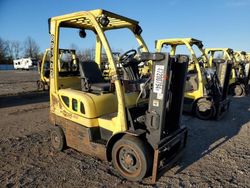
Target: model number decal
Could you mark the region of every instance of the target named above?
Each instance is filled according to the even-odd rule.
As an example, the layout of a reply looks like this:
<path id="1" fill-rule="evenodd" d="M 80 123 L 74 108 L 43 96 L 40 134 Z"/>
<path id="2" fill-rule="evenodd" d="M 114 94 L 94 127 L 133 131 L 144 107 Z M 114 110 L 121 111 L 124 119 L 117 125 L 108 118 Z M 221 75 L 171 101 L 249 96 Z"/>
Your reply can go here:
<path id="1" fill-rule="evenodd" d="M 50 65 L 50 77 L 53 78 L 54 78 L 54 74 L 53 69 L 54 68 L 53 65 L 54 51 L 54 36 L 55 35 L 51 34 L 51 42 L 50 49 L 51 47 L 50 54 L 51 52 Z"/>
<path id="2" fill-rule="evenodd" d="M 163 85 L 164 77 L 163 79 L 164 73 L 164 65 L 156 65 L 155 70 L 154 81 L 153 88 L 153 92 L 156 93 L 160 93 L 160 95 L 163 91 Z"/>

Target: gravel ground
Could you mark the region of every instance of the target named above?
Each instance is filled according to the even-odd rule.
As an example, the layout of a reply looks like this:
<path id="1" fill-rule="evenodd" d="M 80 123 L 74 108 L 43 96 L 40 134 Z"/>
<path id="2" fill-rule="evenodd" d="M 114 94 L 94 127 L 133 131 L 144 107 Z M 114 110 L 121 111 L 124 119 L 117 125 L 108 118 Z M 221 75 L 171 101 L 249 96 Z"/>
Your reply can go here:
<path id="1" fill-rule="evenodd" d="M 0 74 L 0 86 L 1 90 L 0 91 L 0 95 L 11 95 L 15 94 L 28 92 L 37 90 L 37 86 L 36 82 L 39 78 L 38 72 L 36 71 L 21 71 L 17 70 L 13 71 L 2 71 L 1 69 Z"/>
<path id="2" fill-rule="evenodd" d="M 250 97 L 232 98 L 230 111 L 221 121 L 204 121 L 188 116 L 183 116 L 183 123 L 189 128 L 188 143 L 185 153 L 180 162 L 173 168 L 165 173 L 158 181 L 156 185 L 150 185 L 148 179 L 136 183 L 127 181 L 119 176 L 111 164 L 99 160 L 71 149 L 67 149 L 62 152 L 56 152 L 50 147 L 49 126 L 48 118 L 49 110 L 49 100 L 48 93 L 44 92 L 35 92 L 36 88 L 37 72 L 33 71 L 0 71 L 0 112 L 1 116 L 0 125 L 0 187 L 153 187 L 249 187 L 250 181 Z"/>

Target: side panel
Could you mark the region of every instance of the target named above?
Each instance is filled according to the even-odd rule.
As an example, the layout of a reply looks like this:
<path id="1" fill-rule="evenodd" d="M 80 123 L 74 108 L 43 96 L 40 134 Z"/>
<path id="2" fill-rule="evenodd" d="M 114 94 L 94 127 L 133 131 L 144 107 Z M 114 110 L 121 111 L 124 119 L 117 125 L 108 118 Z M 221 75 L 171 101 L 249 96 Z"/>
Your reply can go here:
<path id="1" fill-rule="evenodd" d="M 96 127 L 92 128 L 88 128 L 61 117 L 51 115 L 51 121 L 56 125 L 60 126 L 63 130 L 65 135 L 66 141 L 66 145 L 77 150 L 89 155 L 98 157 L 98 158 L 102 160 L 106 160 L 106 149 L 105 144 L 96 143 L 91 141 L 95 134 L 99 134 L 99 133 Z"/>

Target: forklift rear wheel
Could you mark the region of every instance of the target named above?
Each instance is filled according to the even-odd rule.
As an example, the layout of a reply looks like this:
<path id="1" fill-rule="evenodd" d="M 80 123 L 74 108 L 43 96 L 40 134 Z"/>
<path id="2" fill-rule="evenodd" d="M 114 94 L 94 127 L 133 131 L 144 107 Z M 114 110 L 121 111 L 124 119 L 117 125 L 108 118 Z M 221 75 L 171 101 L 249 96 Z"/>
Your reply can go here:
<path id="1" fill-rule="evenodd" d="M 65 136 L 63 130 L 59 127 L 58 126 L 54 127 L 51 131 L 51 140 L 52 146 L 55 150 L 60 151 L 62 151 L 64 149 L 65 145 Z"/>
<path id="2" fill-rule="evenodd" d="M 148 151 L 147 144 L 143 143 L 143 141 L 136 137 L 132 136 L 125 135 L 124 137 L 116 142 L 112 150 L 112 160 L 113 164 L 122 176 L 131 181 L 139 181 L 143 179 L 146 175 L 151 166 L 152 165 L 150 165 L 152 161 L 150 157 L 150 152 Z"/>
<path id="3" fill-rule="evenodd" d="M 243 96 L 245 92 L 244 89 L 245 91 L 244 87 L 246 87 L 242 84 L 237 84 L 236 86 L 235 84 L 234 91 L 235 96 Z"/>
<path id="4" fill-rule="evenodd" d="M 37 82 L 37 89 L 40 90 L 45 90 L 45 86 L 43 82 L 39 80 Z"/>
<path id="5" fill-rule="evenodd" d="M 243 89 L 242 96 L 245 96 L 246 95 L 246 91 L 247 89 L 245 85 L 244 84 L 240 84 L 240 85 L 242 88 Z"/>
<path id="6" fill-rule="evenodd" d="M 207 120 L 212 118 L 214 115 L 216 110 L 215 109 L 214 103 L 209 100 L 205 99 L 201 99 L 197 101 L 195 109 L 195 113 L 197 117 L 203 120 Z"/>

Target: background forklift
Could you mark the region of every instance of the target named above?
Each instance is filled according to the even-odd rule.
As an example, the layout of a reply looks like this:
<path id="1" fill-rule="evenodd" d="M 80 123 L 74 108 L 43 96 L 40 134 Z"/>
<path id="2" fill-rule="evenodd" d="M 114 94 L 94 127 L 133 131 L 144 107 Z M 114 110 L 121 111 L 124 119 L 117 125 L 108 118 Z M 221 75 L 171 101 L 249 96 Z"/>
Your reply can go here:
<path id="1" fill-rule="evenodd" d="M 248 91 L 248 83 L 245 71 L 243 71 L 247 68 L 245 67 L 246 63 L 242 61 L 241 62 L 239 56 L 237 62 L 233 50 L 229 48 L 206 48 L 205 50 L 206 54 L 209 58 L 209 62 L 210 66 L 217 66 L 213 64 L 214 60 L 223 59 L 226 61 L 232 61 L 233 63 L 231 75 L 229 83 L 229 94 L 233 95 L 234 96 L 245 96 L 245 95 Z"/>
<path id="2" fill-rule="evenodd" d="M 150 54 L 141 36 L 142 31 L 137 21 L 103 10 L 94 10 L 85 12 L 79 12 L 51 18 L 49 22 L 51 41 L 50 80 L 50 120 L 54 127 L 51 132 L 51 138 L 52 146 L 59 151 L 68 146 L 74 148 L 87 154 L 95 156 L 101 159 L 111 161 L 120 174 L 129 180 L 136 181 L 140 180 L 150 174 L 154 183 L 159 175 L 174 164 L 180 157 L 186 144 L 187 130 L 180 122 L 181 117 L 188 56 L 180 56 L 171 57 L 167 54 L 159 53 Z M 58 65 L 60 39 L 60 31 L 65 27 L 79 30 L 79 36 L 86 39 L 86 29 L 94 32 L 96 41 L 95 60 L 79 62 L 79 71 L 74 74 L 61 74 Z M 127 75 L 127 80 L 116 65 L 109 42 L 106 36 L 110 30 L 119 30 L 126 29 L 136 38 L 141 51 L 129 50 L 120 56 L 119 61 Z M 152 77 L 140 77 L 137 65 L 151 60 L 153 68 Z M 102 53 L 106 53 L 110 70 L 110 80 L 104 80 L 100 66 L 102 62 Z"/>
<path id="3" fill-rule="evenodd" d="M 76 54 L 74 49 L 59 49 L 59 61 L 58 59 L 59 65 L 59 71 L 62 72 L 64 71 L 68 73 L 68 72 L 72 71 L 71 72 L 77 71 L 79 69 L 78 64 L 78 59 L 76 58 Z M 51 53 L 49 48 L 48 47 L 45 51 L 42 61 L 41 65 L 39 66 L 38 70 L 40 77 L 40 78 L 37 82 L 37 89 L 40 90 L 49 90 L 50 84 L 50 78 L 49 80 L 50 74 L 50 63 Z"/>
<path id="4" fill-rule="evenodd" d="M 229 107 L 230 101 L 227 96 L 228 87 L 231 69 L 231 64 L 229 61 L 215 60 L 216 66 L 214 69 L 209 66 L 208 59 L 203 49 L 202 41 L 196 39 L 190 38 L 178 38 L 174 39 L 164 39 L 156 41 L 156 50 L 159 52 L 164 50 L 163 48 L 164 46 L 169 47 L 170 53 L 171 55 L 175 55 L 177 49 L 181 46 L 185 46 L 188 51 L 190 56 L 190 60 L 188 68 L 188 73 L 185 90 L 184 107 L 184 112 L 191 112 L 195 114 L 198 118 L 206 120 L 212 118 L 219 119 L 228 111 Z M 197 52 L 201 52 L 201 56 L 197 57 Z"/>
<path id="5" fill-rule="evenodd" d="M 249 93 L 249 88 L 250 70 L 250 61 L 248 61 L 247 57 L 247 53 L 244 51 L 236 51 L 235 50 L 234 55 L 236 62 L 235 64 L 237 76 L 239 79 L 241 83 L 241 88 L 239 88 L 239 94 L 241 91 L 242 95 L 240 96 L 243 96 Z"/>
<path id="6" fill-rule="evenodd" d="M 250 62 L 250 53 L 247 53 L 246 56 L 248 62 Z"/>

